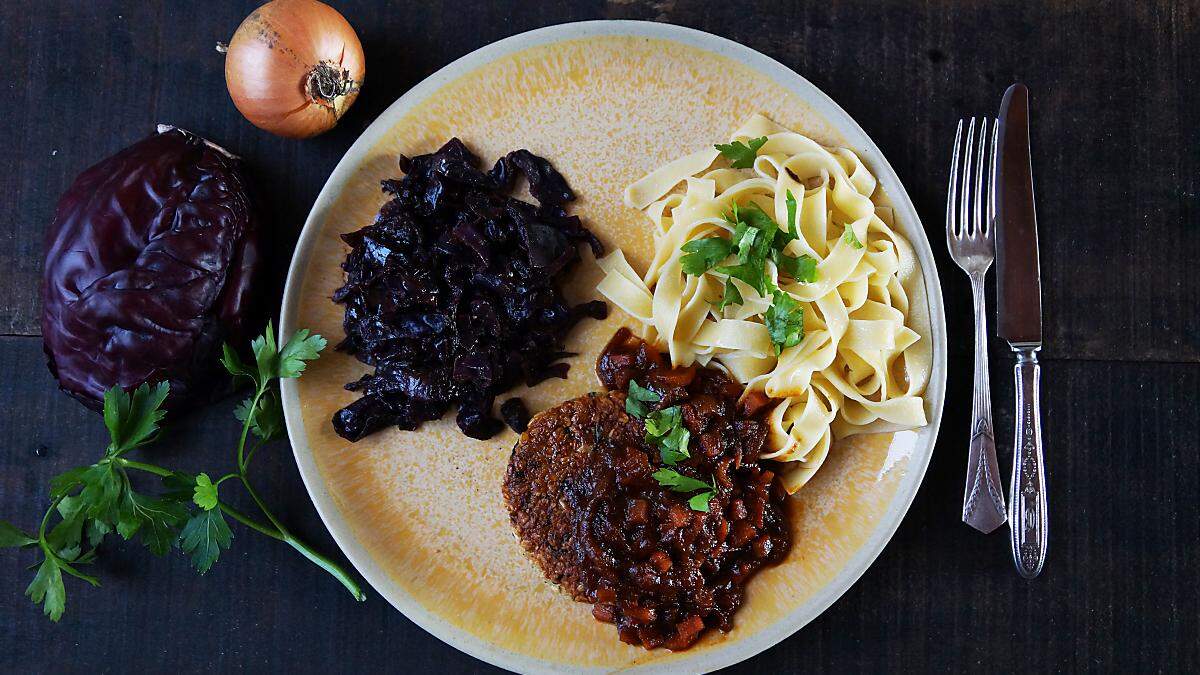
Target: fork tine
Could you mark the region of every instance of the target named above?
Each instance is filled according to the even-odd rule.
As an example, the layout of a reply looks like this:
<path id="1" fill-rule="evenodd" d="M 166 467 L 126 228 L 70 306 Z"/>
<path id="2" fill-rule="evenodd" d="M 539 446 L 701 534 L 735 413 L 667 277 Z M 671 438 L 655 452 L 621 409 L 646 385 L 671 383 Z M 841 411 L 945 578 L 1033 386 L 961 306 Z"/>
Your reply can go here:
<path id="1" fill-rule="evenodd" d="M 958 226 L 957 222 L 958 194 L 958 180 L 960 145 L 964 122 L 960 119 L 958 123 L 953 147 L 948 190 L 946 211 L 947 235 L 949 239 L 957 236 Z"/>
<path id="2" fill-rule="evenodd" d="M 959 236 L 969 236 L 971 223 L 970 216 L 971 193 L 970 188 L 970 183 L 975 132 L 975 118 L 973 117 L 969 120 L 963 163 L 961 190 L 959 201 Z"/>
<path id="3" fill-rule="evenodd" d="M 974 174 L 975 183 L 972 198 L 973 218 L 971 224 L 971 236 L 984 236 L 985 198 L 985 187 L 983 170 L 988 143 L 988 136 L 987 132 L 988 118 L 983 116 L 980 121 L 979 136 Z"/>
<path id="4" fill-rule="evenodd" d="M 996 195 L 995 191 L 998 180 L 998 119 L 993 124 L 993 130 L 991 144 L 991 159 L 989 177 L 987 210 L 986 235 L 990 241 L 994 236 L 996 212 Z"/>

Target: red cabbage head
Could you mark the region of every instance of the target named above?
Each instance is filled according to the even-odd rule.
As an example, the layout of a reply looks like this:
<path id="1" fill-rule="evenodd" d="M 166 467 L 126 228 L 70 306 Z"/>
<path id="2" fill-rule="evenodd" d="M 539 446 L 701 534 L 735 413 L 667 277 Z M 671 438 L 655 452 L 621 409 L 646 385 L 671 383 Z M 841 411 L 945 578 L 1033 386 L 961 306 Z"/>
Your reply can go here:
<path id="1" fill-rule="evenodd" d="M 115 384 L 129 390 L 145 382 L 169 381 L 172 391 L 166 406 L 176 411 L 196 403 L 207 402 L 228 391 L 228 382 L 218 362 L 222 341 L 240 347 L 258 326 L 251 305 L 259 264 L 257 224 L 240 160 L 214 144 L 182 130 L 162 126 L 159 132 L 82 172 L 61 198 L 47 236 L 45 268 L 41 293 L 42 305 L 41 328 L 49 367 L 63 390 L 95 410 L 102 406 L 103 393 Z"/>

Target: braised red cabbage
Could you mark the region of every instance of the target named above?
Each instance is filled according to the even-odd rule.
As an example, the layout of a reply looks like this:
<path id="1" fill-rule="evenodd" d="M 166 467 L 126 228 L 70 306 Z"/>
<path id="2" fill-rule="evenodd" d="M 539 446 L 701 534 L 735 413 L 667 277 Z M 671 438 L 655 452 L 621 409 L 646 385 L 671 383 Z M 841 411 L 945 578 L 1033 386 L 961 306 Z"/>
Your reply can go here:
<path id="1" fill-rule="evenodd" d="M 222 341 L 240 344 L 258 327 L 248 310 L 259 261 L 256 223 L 240 161 L 215 145 L 183 130 L 166 128 L 84 171 L 60 199 L 49 233 L 42 289 L 42 334 L 49 367 L 62 389 L 93 409 L 101 409 L 104 391 L 116 384 L 130 390 L 145 382 L 170 381 L 168 408 L 175 410 L 211 399 L 229 390 L 218 360 Z"/>
<path id="2" fill-rule="evenodd" d="M 514 397 L 507 400 L 500 407 L 500 414 L 506 425 L 515 432 L 522 433 L 526 431 L 531 417 L 523 401 L 519 398 Z"/>
<path id="3" fill-rule="evenodd" d="M 399 158 L 404 178 L 383 181 L 383 191 L 391 196 L 371 225 L 342 237 L 352 247 L 343 266 L 347 280 L 332 298 L 345 306 L 345 339 L 337 348 L 374 367 L 374 372 L 346 386 L 364 395 L 334 415 L 333 424 L 339 435 L 355 441 L 388 425 L 410 431 L 458 406 L 457 424 L 464 433 L 478 439 L 490 438 L 503 427 L 492 413 L 495 397 L 521 383 L 534 385 L 549 377 L 566 377 L 564 338 L 572 327 L 584 317 L 603 319 L 608 307 L 600 300 L 569 306 L 560 289 L 567 272 L 580 258 L 577 245 L 585 242 L 598 257 L 604 251 L 601 243 L 562 207 L 575 197 L 567 183 L 548 161 L 523 149 L 507 154 L 485 173 L 479 159 L 456 137 L 433 154 Z M 524 174 L 538 206 L 510 196 L 517 174 Z M 516 425 L 522 424 L 517 401 L 504 412 Z"/>

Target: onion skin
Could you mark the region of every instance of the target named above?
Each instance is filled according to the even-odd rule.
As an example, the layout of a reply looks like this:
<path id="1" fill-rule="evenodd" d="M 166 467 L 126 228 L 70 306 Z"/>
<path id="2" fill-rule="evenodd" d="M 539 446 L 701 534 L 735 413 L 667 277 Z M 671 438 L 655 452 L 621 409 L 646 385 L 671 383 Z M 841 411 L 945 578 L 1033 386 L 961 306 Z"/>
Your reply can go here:
<path id="1" fill-rule="evenodd" d="M 341 14 L 331 7 L 316 0 L 273 0 L 253 11 L 242 23 L 228 45 L 225 64 L 227 86 L 235 106 L 255 126 L 277 135 L 294 138 L 309 138 L 332 128 L 355 100 L 365 77 L 365 60 L 361 44 L 354 30 Z"/>

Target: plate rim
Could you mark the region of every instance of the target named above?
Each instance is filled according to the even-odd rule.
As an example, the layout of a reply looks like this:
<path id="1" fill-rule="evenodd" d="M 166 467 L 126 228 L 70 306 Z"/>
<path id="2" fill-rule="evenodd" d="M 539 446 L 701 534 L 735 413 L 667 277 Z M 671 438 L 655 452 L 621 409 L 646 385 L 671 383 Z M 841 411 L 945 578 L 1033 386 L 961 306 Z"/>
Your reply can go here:
<path id="1" fill-rule="evenodd" d="M 286 279 L 280 314 L 280 339 L 296 330 L 296 320 L 303 281 L 322 222 L 368 150 L 376 145 L 404 115 L 445 85 L 494 60 L 526 49 L 561 41 L 600 36 L 628 36 L 670 40 L 725 56 L 753 69 L 800 97 L 846 138 L 847 143 L 868 160 L 894 207 L 920 237 L 907 236 L 920 261 L 927 299 L 933 344 L 933 365 L 926 391 L 931 409 L 928 446 L 919 448 L 886 511 L 864 542 L 833 579 L 796 610 L 747 639 L 682 659 L 636 666 L 629 671 L 649 673 L 688 671 L 707 672 L 739 663 L 773 647 L 816 619 L 861 578 L 890 542 L 916 496 L 936 445 L 946 393 L 947 343 L 943 296 L 930 242 L 916 208 L 884 154 L 856 121 L 823 91 L 786 65 L 749 47 L 720 36 L 684 26 L 636 20 L 593 20 L 552 25 L 519 33 L 478 48 L 439 69 L 395 100 L 363 131 L 338 162 L 316 198 L 298 238 Z M 349 562 L 378 595 L 435 638 L 477 659 L 519 673 L 562 673 L 562 665 L 501 648 L 439 618 L 396 584 L 376 562 L 354 534 L 319 472 L 304 428 L 297 382 L 285 378 L 281 383 L 281 402 L 292 449 L 303 483 L 325 527 Z M 574 672 L 605 672 L 604 668 L 573 667 Z"/>

